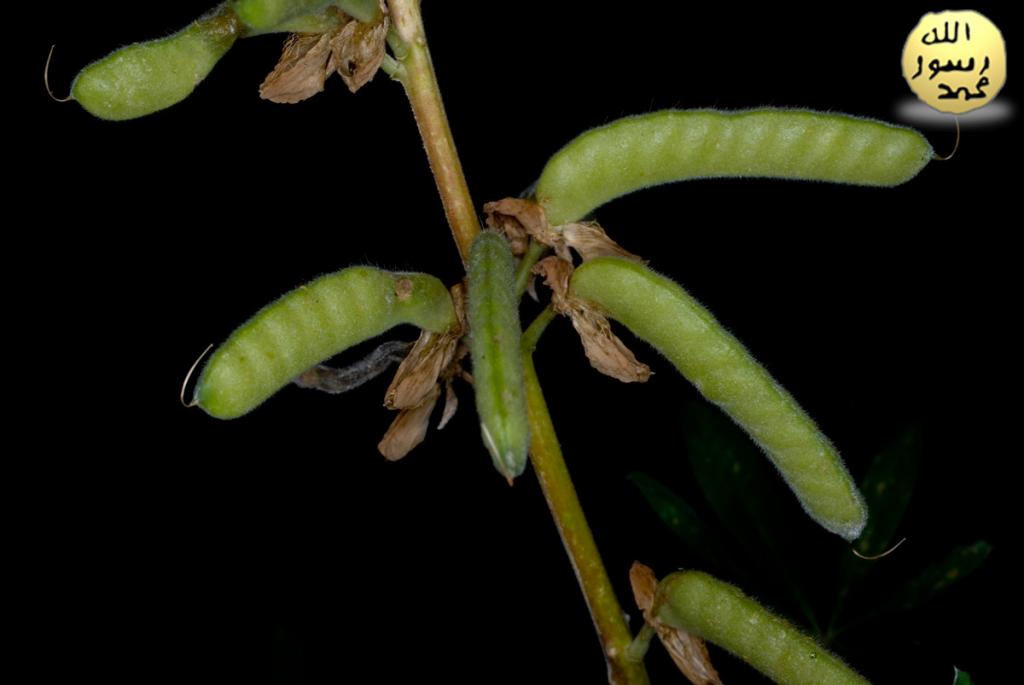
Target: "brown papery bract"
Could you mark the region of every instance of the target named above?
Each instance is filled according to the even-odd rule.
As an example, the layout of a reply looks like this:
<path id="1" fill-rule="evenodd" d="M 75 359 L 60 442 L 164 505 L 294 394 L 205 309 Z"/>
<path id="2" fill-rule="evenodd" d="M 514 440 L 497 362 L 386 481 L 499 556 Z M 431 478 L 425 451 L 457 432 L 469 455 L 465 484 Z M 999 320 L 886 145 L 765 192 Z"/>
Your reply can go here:
<path id="1" fill-rule="evenodd" d="M 291 34 L 286 41 L 279 61 L 272 72 L 267 76 L 260 88 L 260 97 L 276 103 L 293 104 L 302 101 L 323 91 L 326 77 L 328 73 L 327 66 L 330 57 L 333 32 L 321 34 Z"/>
<path id="2" fill-rule="evenodd" d="M 507 198 L 484 205 L 487 225 L 504 233 L 512 245 L 514 254 L 520 255 L 525 252 L 529 238 L 553 249 L 556 255 L 564 261 L 571 263 L 572 259 L 569 248 L 575 249 L 583 261 L 604 256 L 617 256 L 645 263 L 640 257 L 624 249 L 611 239 L 597 221 L 577 222 L 552 227 L 548 222 L 543 207 L 532 200 L 513 198 Z"/>
<path id="3" fill-rule="evenodd" d="M 428 429 L 430 417 L 440 395 L 440 385 L 435 383 L 418 405 L 401 410 L 378 445 L 378 449 L 383 456 L 390 461 L 399 460 L 424 440 Z"/>
<path id="4" fill-rule="evenodd" d="M 355 92 L 374 77 L 384 59 L 386 46 L 386 38 L 390 24 L 389 17 L 383 13 L 380 20 L 372 25 L 356 21 L 349 22 L 330 41 L 331 53 L 327 68 L 327 73 L 336 70 L 351 92 Z"/>
<path id="5" fill-rule="evenodd" d="M 558 313 L 569 316 L 583 343 L 585 353 L 593 367 L 602 373 L 624 382 L 646 382 L 651 374 L 650 367 L 637 360 L 635 356 L 613 332 L 606 317 L 589 303 L 574 296 L 569 291 L 569 280 L 574 270 L 571 264 L 555 256 L 551 256 L 539 261 L 532 271 L 544 277 L 544 281 L 552 290 L 552 308 Z"/>
<path id="6" fill-rule="evenodd" d="M 722 685 L 720 678 L 710 661 L 709 655 L 704 640 L 684 630 L 664 625 L 650 612 L 654 600 L 658 582 L 652 568 L 635 561 L 628 573 L 636 604 L 642 611 L 645 622 L 654 628 L 659 638 L 678 668 L 693 685 Z"/>

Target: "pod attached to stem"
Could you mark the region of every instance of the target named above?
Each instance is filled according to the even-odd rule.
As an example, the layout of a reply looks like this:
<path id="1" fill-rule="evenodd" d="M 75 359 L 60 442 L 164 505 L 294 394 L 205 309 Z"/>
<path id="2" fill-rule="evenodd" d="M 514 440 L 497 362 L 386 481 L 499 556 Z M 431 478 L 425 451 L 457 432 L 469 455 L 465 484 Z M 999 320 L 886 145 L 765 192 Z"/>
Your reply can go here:
<path id="1" fill-rule="evenodd" d="M 651 612 L 654 618 L 663 624 L 692 633 L 727 650 L 782 685 L 870 685 L 867 681 L 839 659 L 789 623 L 773 614 L 737 588 L 702 572 L 680 571 L 667 576 L 659 583 Z"/>
<path id="2" fill-rule="evenodd" d="M 524 472 L 528 456 L 529 436 L 523 365 L 520 346 L 521 330 L 518 312 L 518 296 L 515 284 L 515 261 L 505 237 L 494 231 L 484 231 L 477 236 L 471 248 L 467 270 L 469 341 L 476 402 L 483 440 L 498 471 L 510 481 Z"/>
<path id="3" fill-rule="evenodd" d="M 230 419 L 246 414 L 308 369 L 354 345 L 381 334 L 399 324 L 410 323 L 429 331 L 444 332 L 458 322 L 448 289 L 434 276 L 416 273 L 393 273 L 369 267 L 351 267 L 322 277 L 285 295 L 262 309 L 234 332 L 211 356 L 196 384 L 193 402 L 215 418 Z"/>
<path id="4" fill-rule="evenodd" d="M 867 511 L 860 494 L 836 449 L 798 404 L 715 318 L 679 285 L 643 265 L 622 258 L 606 257 L 587 261 L 572 274 L 571 289 L 579 297 L 596 303 L 603 312 L 621 323 L 664 355 L 701 393 L 728 414 L 767 454 L 809 515 L 828 530 L 853 541 L 866 525 Z"/>

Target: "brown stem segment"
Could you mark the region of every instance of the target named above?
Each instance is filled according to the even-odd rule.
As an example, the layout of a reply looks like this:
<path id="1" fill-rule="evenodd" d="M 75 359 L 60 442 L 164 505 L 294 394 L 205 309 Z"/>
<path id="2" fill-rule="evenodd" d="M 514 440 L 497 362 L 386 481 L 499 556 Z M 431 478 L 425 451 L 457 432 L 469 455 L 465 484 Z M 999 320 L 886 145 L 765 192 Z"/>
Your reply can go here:
<path id="1" fill-rule="evenodd" d="M 389 0 L 389 7 L 395 31 L 404 44 L 403 54 L 395 56 L 402 66 L 396 77 L 403 85 L 412 108 L 445 211 L 447 218 L 464 264 L 466 262 L 473 239 L 480 230 L 479 221 L 470 195 L 445 112 L 427 44 L 420 13 L 419 0 Z"/>
<path id="2" fill-rule="evenodd" d="M 531 433 L 530 458 L 582 590 L 607 661 L 609 682 L 613 685 L 647 685 L 649 680 L 643 663 L 632 658 L 629 649 L 632 638 L 590 530 L 562 454 L 532 360 L 532 351 L 540 332 L 551 318 L 547 316 L 542 319 L 538 316 L 539 331 L 533 325 L 524 337 L 523 354 L 528 411 Z"/>

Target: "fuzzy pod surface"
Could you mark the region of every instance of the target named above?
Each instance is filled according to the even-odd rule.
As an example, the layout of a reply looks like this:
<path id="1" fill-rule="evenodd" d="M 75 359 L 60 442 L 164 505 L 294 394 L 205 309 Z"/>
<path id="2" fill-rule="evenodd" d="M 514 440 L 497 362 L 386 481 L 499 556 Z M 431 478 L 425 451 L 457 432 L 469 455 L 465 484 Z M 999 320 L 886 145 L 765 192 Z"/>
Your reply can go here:
<path id="1" fill-rule="evenodd" d="M 72 83 L 71 95 L 87 112 L 101 119 L 117 121 L 141 117 L 171 106 L 185 99 L 210 72 L 223 55 L 231 48 L 240 33 L 240 23 L 228 3 L 224 3 L 177 33 L 164 38 L 128 45 L 83 68 Z"/>
<path id="2" fill-rule="evenodd" d="M 246 414 L 306 370 L 354 345 L 378 335 L 397 325 L 409 323 L 430 331 L 443 332 L 456 324 L 457 318 L 448 290 L 437 278 L 425 274 L 389 272 L 370 267 L 351 267 L 321 277 L 288 293 L 262 309 L 230 335 L 209 359 L 196 384 L 193 400 L 199 407 L 215 418 L 230 419 Z"/>
<path id="3" fill-rule="evenodd" d="M 577 296 L 596 303 L 607 314 L 624 325 L 666 357 L 705 397 L 719 406 L 762 448 L 797 497 L 804 510 L 823 527 L 849 540 L 857 538 L 867 522 L 867 511 L 862 498 L 836 449 L 788 392 L 781 387 L 734 336 L 678 284 L 640 264 L 622 258 L 606 257 L 587 261 L 574 272 L 570 285 Z"/>
<path id="4" fill-rule="evenodd" d="M 680 571 L 666 576 L 658 586 L 653 609 L 658 619 L 667 625 L 693 633 L 729 651 L 766 675 L 775 682 L 785 685 L 869 685 L 868 681 L 814 641 L 784 620 L 776 616 L 737 588 L 702 572 Z"/>
<path id="5" fill-rule="evenodd" d="M 484 231 L 477 236 L 470 251 L 467 273 L 469 340 L 477 411 L 480 419 L 482 438 L 498 471 L 509 480 L 521 475 L 526 466 L 529 444 L 529 435 L 523 363 L 520 347 L 521 331 L 518 309 L 519 301 L 515 287 L 515 261 L 506 239 L 494 231 Z"/>
<path id="6" fill-rule="evenodd" d="M 669 110 L 627 117 L 583 133 L 559 150 L 545 165 L 534 192 L 553 226 L 580 220 L 597 207 L 617 197 L 650 186 L 698 178 L 725 177 L 768 177 L 878 186 L 895 186 L 915 176 L 934 155 L 927 139 L 913 129 L 849 115 L 785 109 L 764 109 L 730 112 L 707 110 Z"/>
<path id="7" fill-rule="evenodd" d="M 379 11 L 378 0 L 236 0 L 233 6 L 240 19 L 250 28 L 257 32 L 270 31 L 283 24 L 302 16 L 312 14 L 332 5 L 361 21 L 369 21 L 376 17 Z"/>

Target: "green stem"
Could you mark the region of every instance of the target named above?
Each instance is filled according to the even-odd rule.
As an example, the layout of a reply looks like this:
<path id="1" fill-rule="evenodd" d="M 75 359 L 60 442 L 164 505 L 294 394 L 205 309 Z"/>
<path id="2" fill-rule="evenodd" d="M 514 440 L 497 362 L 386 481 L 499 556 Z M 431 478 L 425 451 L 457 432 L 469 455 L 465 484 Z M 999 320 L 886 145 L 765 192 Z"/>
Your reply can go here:
<path id="1" fill-rule="evenodd" d="M 531 239 L 527 250 L 521 259 L 515 275 L 515 284 L 517 297 L 521 297 L 526 290 L 532 272 L 532 268 L 537 262 L 543 254 L 546 248 L 543 244 Z"/>
<path id="2" fill-rule="evenodd" d="M 540 337 L 543 333 L 548 325 L 557 315 L 550 305 L 540 313 L 522 334 L 521 342 L 521 346 L 525 353 L 532 354 Z"/>
<path id="3" fill-rule="evenodd" d="M 656 630 L 649 624 L 645 623 L 642 627 L 639 633 L 630 645 L 627 651 L 627 658 L 636 662 L 642 662 L 649 648 L 651 640 L 656 636 Z"/>
<path id="4" fill-rule="evenodd" d="M 403 85 L 411 105 L 452 233 L 465 264 L 473 239 L 480 230 L 479 221 L 470 195 L 445 112 L 427 44 L 418 0 L 390 0 L 389 5 L 395 32 L 407 48 L 401 56 L 397 50 L 395 56 L 403 67 L 395 75 Z"/>
<path id="5" fill-rule="evenodd" d="M 606 658 L 609 682 L 615 685 L 646 685 L 649 681 L 643 663 L 630 657 L 632 637 L 602 561 L 569 474 L 533 364 L 532 352 L 540 335 L 555 314 L 549 306 L 523 335 L 523 353 L 527 402 L 531 433 L 531 461 L 582 590 Z"/>
<path id="6" fill-rule="evenodd" d="M 645 685 L 649 682 L 643 664 L 629 660 L 627 652 L 632 640 L 568 473 L 532 363 L 532 351 L 540 334 L 555 315 L 548 308 L 524 336 L 523 354 L 526 377 L 527 402 L 532 433 L 531 459 L 566 549 L 573 564 L 606 657 L 610 682 L 614 685 Z M 451 134 L 427 46 L 418 0 L 388 0 L 395 33 L 389 41 L 401 68 L 394 70 L 410 101 L 452 232 L 464 264 L 473 240 L 480 228 Z"/>

